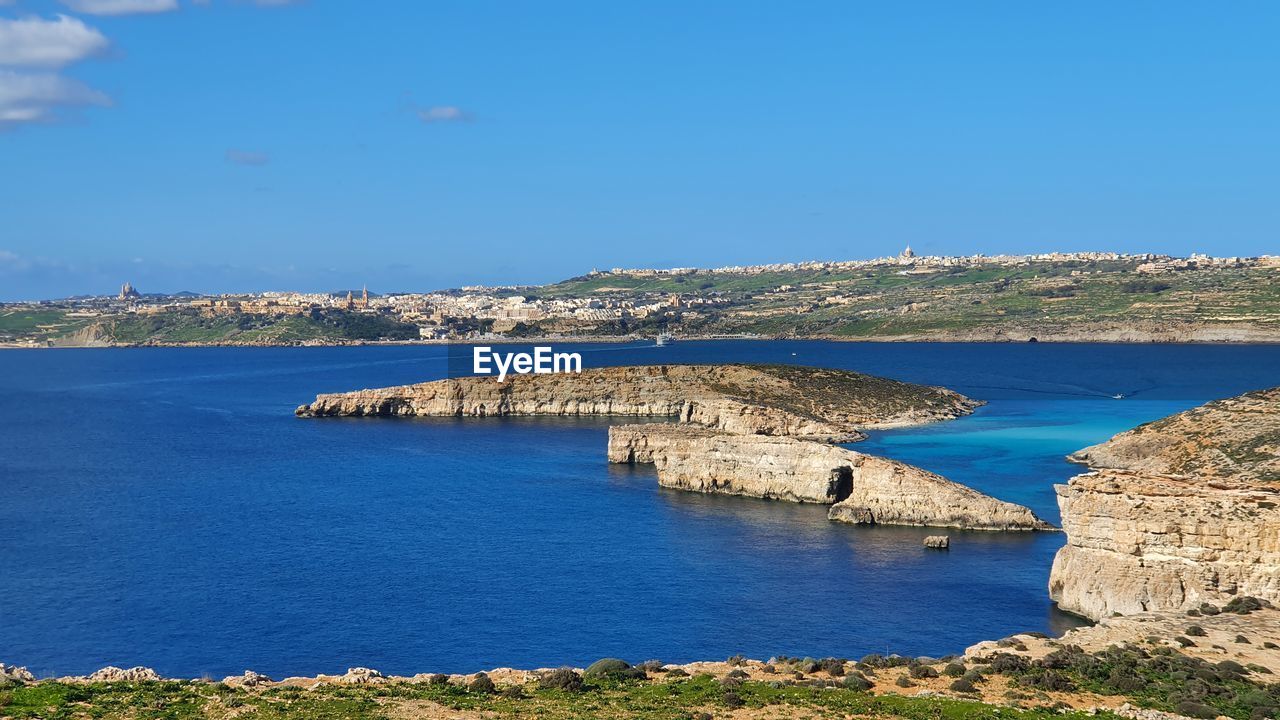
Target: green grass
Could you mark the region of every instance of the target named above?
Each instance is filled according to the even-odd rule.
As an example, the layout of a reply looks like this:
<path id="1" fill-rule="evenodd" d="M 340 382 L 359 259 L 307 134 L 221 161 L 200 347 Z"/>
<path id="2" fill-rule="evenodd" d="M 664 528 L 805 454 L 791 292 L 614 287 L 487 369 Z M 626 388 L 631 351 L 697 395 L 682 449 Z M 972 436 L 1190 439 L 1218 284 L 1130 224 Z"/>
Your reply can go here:
<path id="1" fill-rule="evenodd" d="M 730 692 L 708 675 L 669 682 L 600 680 L 577 693 L 526 686 L 519 697 L 471 692 L 462 686 L 398 683 L 356 686 L 331 686 L 310 690 L 287 687 L 255 692 L 214 683 L 168 682 L 74 685 L 46 682 L 0 692 L 0 717 L 20 719 L 122 718 L 184 720 L 233 716 L 253 720 L 371 719 L 410 714 L 416 703 L 431 703 L 455 711 L 479 711 L 496 718 L 572 718 L 595 717 L 684 720 L 706 712 L 717 715 L 739 705 L 746 708 L 799 707 L 824 717 L 841 718 L 851 715 L 918 720 L 1082 720 L 1087 717 L 1112 718 L 1110 714 L 1061 713 L 1046 709 L 1023 709 L 983 704 L 975 701 L 929 697 L 878 696 L 841 688 L 820 688 L 747 681 Z"/>

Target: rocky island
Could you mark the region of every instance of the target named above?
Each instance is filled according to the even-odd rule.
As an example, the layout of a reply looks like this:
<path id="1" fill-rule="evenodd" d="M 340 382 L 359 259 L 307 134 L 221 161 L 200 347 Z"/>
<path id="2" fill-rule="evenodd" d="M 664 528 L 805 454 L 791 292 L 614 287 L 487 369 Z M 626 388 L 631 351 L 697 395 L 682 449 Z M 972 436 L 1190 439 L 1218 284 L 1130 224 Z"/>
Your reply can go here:
<path id="1" fill-rule="evenodd" d="M 935 526 L 982 530 L 1044 530 L 1053 528 L 1024 507 L 1004 502 L 910 465 L 849 450 L 827 443 L 860 441 L 866 429 L 919 424 L 966 415 L 981 404 L 945 388 L 923 386 L 842 370 L 776 365 L 660 365 L 592 369 L 578 374 L 512 376 L 500 383 L 489 377 L 456 378 L 398 387 L 323 395 L 295 410 L 298 417 L 369 416 L 484 416 L 583 415 L 664 418 L 676 421 L 611 427 L 607 457 L 613 463 L 653 463 L 663 488 L 832 505 L 830 519 L 849 523 Z"/>
<path id="2" fill-rule="evenodd" d="M 462 377 L 404 386 L 322 395 L 295 410 L 299 417 L 366 416 L 608 416 L 663 418 L 731 433 L 800 437 L 828 441 L 855 441 L 863 438 L 862 429 L 911 425 L 964 416 L 981 404 L 945 388 L 923 386 L 847 371 L 796 366 L 727 364 L 723 365 L 663 365 L 596 368 L 574 374 L 514 375 L 499 383 L 491 377 Z"/>

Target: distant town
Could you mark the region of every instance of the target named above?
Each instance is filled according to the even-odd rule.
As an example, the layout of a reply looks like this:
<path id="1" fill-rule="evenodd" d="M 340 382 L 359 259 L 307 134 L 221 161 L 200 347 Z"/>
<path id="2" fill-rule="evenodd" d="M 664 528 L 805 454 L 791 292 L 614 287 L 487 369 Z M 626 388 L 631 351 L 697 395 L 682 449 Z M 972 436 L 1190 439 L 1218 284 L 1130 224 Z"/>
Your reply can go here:
<path id="1" fill-rule="evenodd" d="M 896 256 L 877 259 L 698 268 L 596 270 L 559 283 L 537 286 L 467 287 L 429 292 L 374 293 L 365 288 L 326 293 L 272 292 L 212 295 L 144 293 L 126 281 L 116 295 L 0 304 L 0 342 L 20 346 L 166 344 L 314 344 L 467 340 L 544 337 L 641 337 L 659 334 L 876 338 L 983 337 L 1000 328 L 1015 331 L 1030 321 L 1052 332 L 1102 323 L 1156 323 L 1149 330 L 1213 326 L 1247 331 L 1239 339 L 1280 333 L 1277 302 L 1272 290 L 1280 257 L 1186 257 L 1098 252 L 1023 255 L 919 256 L 908 247 Z M 1257 288 L 1255 275 L 1269 280 Z"/>

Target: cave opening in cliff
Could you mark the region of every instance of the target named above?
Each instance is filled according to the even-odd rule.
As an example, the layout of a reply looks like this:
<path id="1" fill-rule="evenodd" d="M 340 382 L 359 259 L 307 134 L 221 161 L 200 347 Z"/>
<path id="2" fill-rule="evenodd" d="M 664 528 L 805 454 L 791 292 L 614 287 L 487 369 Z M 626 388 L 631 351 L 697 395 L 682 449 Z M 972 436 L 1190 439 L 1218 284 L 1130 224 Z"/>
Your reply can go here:
<path id="1" fill-rule="evenodd" d="M 833 469 L 831 476 L 834 493 L 835 502 L 840 502 L 848 498 L 852 492 L 852 468 L 848 466 L 844 466 Z"/>

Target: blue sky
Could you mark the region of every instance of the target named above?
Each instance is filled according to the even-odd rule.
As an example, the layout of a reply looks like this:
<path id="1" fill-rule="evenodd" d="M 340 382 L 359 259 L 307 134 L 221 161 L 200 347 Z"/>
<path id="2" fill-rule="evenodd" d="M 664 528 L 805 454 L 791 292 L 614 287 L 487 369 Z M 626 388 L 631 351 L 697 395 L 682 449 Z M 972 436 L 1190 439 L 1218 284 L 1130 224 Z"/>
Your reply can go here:
<path id="1" fill-rule="evenodd" d="M 382 291 L 555 280 L 598 267 L 718 265 L 895 254 L 905 244 L 937 255 L 1099 249 L 1251 255 L 1280 251 L 1280 82 L 1280 4 L 1261 2 L 756 2 L 749 0 L 682 2 L 366 2 L 258 0 L 0 0 L 0 300 L 110 291 L 127 279 L 145 291 L 325 290 L 363 285 Z"/>

